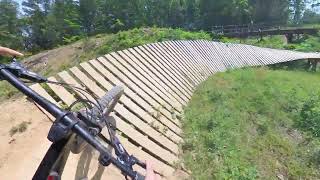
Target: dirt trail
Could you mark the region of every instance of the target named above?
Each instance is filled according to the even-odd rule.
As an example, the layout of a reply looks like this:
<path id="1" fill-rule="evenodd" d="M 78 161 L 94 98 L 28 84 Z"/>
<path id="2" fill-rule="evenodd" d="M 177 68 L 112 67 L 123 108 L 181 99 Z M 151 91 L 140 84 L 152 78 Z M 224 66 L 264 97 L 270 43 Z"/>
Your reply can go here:
<path id="1" fill-rule="evenodd" d="M 29 102 L 24 98 L 20 98 L 20 99 L 9 102 L 2 103 L 0 110 L 1 117 L 0 126 L 0 169 L 1 179 L 31 179 L 32 176 L 46 150 L 50 144 L 47 140 L 46 137 L 48 131 L 51 123 L 43 113 L 38 110 L 34 104 Z M 21 133 L 18 132 L 11 137 L 10 133 L 10 129 L 18 125 L 23 122 L 32 122 L 27 127 L 26 131 Z"/>

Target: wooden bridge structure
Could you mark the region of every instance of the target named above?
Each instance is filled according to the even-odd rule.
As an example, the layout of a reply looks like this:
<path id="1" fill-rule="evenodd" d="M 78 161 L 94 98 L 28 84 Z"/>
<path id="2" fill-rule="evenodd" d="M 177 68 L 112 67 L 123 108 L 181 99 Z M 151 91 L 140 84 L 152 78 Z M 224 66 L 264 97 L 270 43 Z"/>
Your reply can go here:
<path id="1" fill-rule="evenodd" d="M 92 94 L 86 94 L 91 100 L 93 95 L 101 97 L 115 85 L 125 86 L 125 93 L 121 98 L 112 115 L 116 121 L 118 136 L 130 153 L 141 159 L 147 159 L 154 162 L 155 171 L 166 178 L 172 177 L 176 170 L 176 164 L 179 160 L 179 143 L 183 142 L 182 121 L 183 107 L 186 106 L 197 86 L 213 74 L 235 68 L 250 66 L 261 66 L 303 59 L 320 59 L 320 53 L 306 53 L 257 47 L 249 45 L 233 44 L 227 44 L 202 40 L 190 41 L 183 40 L 179 41 L 168 41 L 144 45 L 108 54 L 77 65 L 48 79 L 62 81 L 86 89 Z M 45 98 L 59 106 L 70 105 L 84 95 L 56 85 L 47 84 L 50 89 L 46 88 L 39 84 L 35 84 L 30 87 Z M 71 155 L 66 166 L 65 174 L 75 174 L 76 170 L 71 168 L 84 158 L 90 155 Z M 109 166 L 106 173 L 100 173 L 102 179 L 118 179 L 123 177 L 115 167 Z M 135 169 L 141 173 L 145 173 L 141 167 L 136 166 Z M 93 172 L 96 176 L 101 167 L 97 167 Z M 108 140 L 107 132 L 103 132 Z M 94 160 L 90 162 L 99 163 Z"/>
<path id="2" fill-rule="evenodd" d="M 217 34 L 221 34 L 228 37 L 232 37 L 245 38 L 253 36 L 259 36 L 261 39 L 263 36 L 272 35 L 285 35 L 287 38 L 288 42 L 292 42 L 293 36 L 295 35 L 306 34 L 313 35 L 318 33 L 320 29 L 319 28 L 311 27 L 307 28 L 303 27 L 286 27 L 271 25 L 254 25 L 248 24 L 246 25 L 238 25 L 218 26 L 214 26 L 212 29 L 212 33 Z"/>

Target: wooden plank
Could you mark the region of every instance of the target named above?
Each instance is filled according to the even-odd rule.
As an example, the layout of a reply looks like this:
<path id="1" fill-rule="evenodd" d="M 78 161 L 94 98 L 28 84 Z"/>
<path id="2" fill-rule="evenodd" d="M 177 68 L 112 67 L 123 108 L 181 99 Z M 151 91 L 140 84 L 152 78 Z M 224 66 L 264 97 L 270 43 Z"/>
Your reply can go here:
<path id="1" fill-rule="evenodd" d="M 114 110 L 129 121 L 130 122 L 137 128 L 146 133 L 148 136 L 153 138 L 164 145 L 175 153 L 177 154 L 178 152 L 178 146 L 168 139 L 163 136 L 157 131 L 153 129 L 147 124 L 142 121 L 122 106 L 121 105 L 117 105 Z M 113 85 L 107 81 L 87 63 L 82 63 L 81 65 L 85 71 L 91 75 L 94 79 L 106 89 L 109 91 L 113 88 Z M 145 114 L 144 110 L 143 110 L 137 105 L 130 100 L 125 93 L 120 99 L 120 103 L 122 103 L 131 109 L 131 111 L 136 112 L 137 115 Z M 144 116 L 139 116 L 143 119 Z M 180 128 L 179 130 L 179 134 L 181 132 Z M 159 122 L 158 125 L 162 125 Z M 154 118 L 150 117 L 147 119 L 151 118 L 153 119 Z M 145 104 L 141 104 L 142 106 Z M 167 130 L 167 132 L 169 131 L 171 130 Z M 147 121 L 148 123 L 148 120 L 144 120 Z M 165 132 L 161 132 L 164 133 L 165 135 Z"/>
<path id="2" fill-rule="evenodd" d="M 117 124 L 117 128 L 120 128 L 121 126 L 121 130 L 119 129 L 122 132 L 127 135 L 131 139 L 137 143 L 142 147 L 146 148 L 149 151 L 153 153 L 157 156 L 158 159 L 161 159 L 166 162 L 170 164 L 170 165 L 174 165 L 174 163 L 178 161 L 178 157 L 166 150 L 160 147 L 160 146 L 149 139 L 148 138 L 148 137 L 143 135 L 136 130 L 131 126 L 123 121 L 121 118 L 114 114 L 110 115 L 113 117 L 114 117 Z"/>
<path id="3" fill-rule="evenodd" d="M 171 78 L 173 77 L 172 75 L 165 72 L 165 68 L 164 68 L 158 65 L 161 64 L 158 62 L 162 60 L 160 60 L 150 54 L 149 53 L 149 52 L 142 47 L 137 47 L 139 48 L 131 49 L 132 48 L 128 49 L 133 54 L 142 56 L 144 59 L 145 60 L 143 64 L 144 64 L 156 75 L 162 80 L 165 81 L 163 82 L 173 89 L 185 102 L 188 102 L 191 95 L 187 93 L 188 89 L 187 87 L 177 85 L 176 81 L 181 81 L 177 78 Z"/>
<path id="4" fill-rule="evenodd" d="M 42 88 L 40 84 L 36 83 L 38 84 L 34 84 L 28 87 L 30 87 L 30 88 L 41 96 L 59 107 L 60 106 L 46 91 Z M 54 117 L 42 107 L 41 106 L 37 104 L 36 106 L 45 114 L 46 114 L 46 117 L 47 115 L 49 119 L 54 120 L 55 120 L 55 117 Z"/>
<path id="5" fill-rule="evenodd" d="M 161 110 L 161 106 L 155 101 L 139 87 L 138 86 L 134 81 L 129 80 L 125 74 L 120 71 L 109 62 L 109 61 L 102 57 L 98 58 L 99 61 L 100 62 L 108 69 L 118 77 L 124 82 L 125 82 L 127 86 L 133 89 L 134 89 L 135 92 L 148 102 L 151 103 L 152 106 L 159 111 Z M 164 124 L 168 127 L 170 127 L 174 128 L 173 124 L 171 121 L 167 121 L 163 116 L 158 116 L 157 120 L 158 119 Z M 177 132 L 179 132 L 178 129 Z"/>
<path id="6" fill-rule="evenodd" d="M 181 104 L 171 93 L 170 89 L 164 85 L 160 79 L 156 78 L 153 74 L 149 72 L 147 68 L 144 68 L 144 67 L 134 56 L 127 51 L 118 51 L 119 55 L 123 57 L 124 60 L 134 68 L 142 75 L 159 90 L 169 98 L 169 101 L 174 102 L 174 108 L 180 113 L 182 112 L 182 108 Z"/>
<path id="7" fill-rule="evenodd" d="M 191 96 L 192 94 L 192 92 L 195 86 L 184 74 L 174 68 L 172 63 L 173 61 L 171 57 L 169 57 L 161 51 L 157 49 L 158 48 L 153 45 L 155 44 L 147 44 L 149 45 L 140 46 L 136 48 L 134 48 L 137 52 L 137 49 L 139 49 L 147 54 L 149 54 L 154 58 L 149 58 L 152 60 L 161 68 L 162 68 L 165 73 L 168 73 L 169 76 L 175 80 L 176 84 L 182 87 L 184 89 L 180 89 L 187 93 Z"/>
<path id="8" fill-rule="evenodd" d="M 209 48 L 205 49 L 206 46 L 199 41 L 186 41 L 185 43 L 189 45 L 191 48 L 195 49 L 196 52 L 205 59 L 207 60 L 207 64 L 210 66 L 212 66 L 212 63 L 211 59 L 215 59 L 216 58 L 214 54 L 211 52 L 212 48 Z M 210 68 L 213 69 L 212 67 Z"/>
<path id="9" fill-rule="evenodd" d="M 110 55 L 105 55 L 105 59 L 106 58 L 103 62 L 101 61 L 107 68 L 109 68 L 107 64 L 106 66 L 106 63 L 111 63 L 123 73 L 128 78 L 133 82 L 136 84 L 143 90 L 151 97 L 158 102 L 160 106 L 158 106 L 158 108 L 161 113 L 165 113 L 168 117 L 170 115 L 170 111 L 174 110 L 170 108 L 171 106 L 164 101 L 164 100 L 159 97 L 149 88 L 142 82 L 132 74 L 129 70 L 124 67 L 115 59 Z M 180 128 L 181 124 L 178 119 L 169 119 L 178 126 L 179 126 Z"/>
<path id="10" fill-rule="evenodd" d="M 133 49 L 137 51 L 139 49 L 145 53 L 148 54 L 153 55 L 151 56 L 155 58 L 150 58 L 156 66 L 158 66 L 164 74 L 168 76 L 169 80 L 173 80 L 175 85 L 178 87 L 180 86 L 181 90 L 184 94 L 189 96 L 190 97 L 192 96 L 192 92 L 195 87 L 195 85 L 188 80 L 183 74 L 172 67 L 171 62 L 170 64 L 169 60 L 173 61 L 161 52 L 156 49 L 151 45 L 149 44 L 150 45 L 140 46 Z"/>
<path id="11" fill-rule="evenodd" d="M 117 125 L 116 125 L 119 130 L 138 143 L 143 147 L 144 147 L 158 156 L 164 160 L 171 164 L 178 159 L 177 158 L 177 157 L 168 151 L 160 147 L 159 145 L 152 141 L 148 139 L 148 137 L 143 135 L 135 129 L 125 122 L 119 117 L 114 114 L 112 115 L 116 120 Z M 73 74 L 92 91 L 97 95 L 101 97 L 105 94 L 104 91 L 91 80 L 76 67 L 74 67 L 70 69 Z"/>
<path id="12" fill-rule="evenodd" d="M 72 94 L 67 91 L 64 87 L 54 84 L 50 83 L 47 83 L 47 84 L 61 99 L 61 100 L 69 106 L 74 102 L 76 101 L 76 100 Z M 54 77 L 50 77 L 49 79 L 48 77 L 48 80 L 56 82 L 58 82 Z"/>
<path id="13" fill-rule="evenodd" d="M 36 83 L 38 84 L 31 85 L 30 88 L 34 91 L 38 93 L 38 94 L 46 99 L 52 103 L 58 106 L 60 106 L 59 103 L 58 103 L 47 93 L 45 89 L 42 88 L 40 84 Z"/>
<path id="14" fill-rule="evenodd" d="M 131 104 L 134 103 L 130 100 L 131 101 L 124 100 L 123 103 L 127 106 L 132 108 L 140 117 L 148 123 L 151 123 L 158 127 L 160 132 L 162 132 L 168 137 L 177 143 L 182 142 L 181 136 L 176 135 L 181 133 L 181 129 L 175 130 L 178 132 L 174 132 L 169 128 L 168 130 L 168 127 L 163 125 L 162 122 L 165 120 L 162 120 L 163 117 L 158 118 L 157 120 L 153 118 L 150 114 L 152 114 L 156 111 L 147 102 L 141 98 L 129 88 L 125 88 L 124 90 L 126 95 L 132 99 L 138 105 L 142 107 L 140 108 L 133 108 Z M 126 86 L 123 83 L 110 72 L 102 66 L 99 62 L 95 60 L 91 60 L 90 62 L 105 78 L 109 78 L 109 81 L 114 83 L 114 84 Z M 158 123 L 159 120 L 161 123 Z M 144 108 L 144 110 L 141 109 Z M 97 77 L 99 76 L 94 76 Z"/>
<path id="15" fill-rule="evenodd" d="M 258 54 L 255 53 L 251 47 L 252 46 L 246 45 L 246 51 L 250 54 L 255 58 L 259 65 L 265 65 L 266 64 L 265 59 L 261 58 Z"/>
<path id="16" fill-rule="evenodd" d="M 76 77 L 89 89 L 99 97 L 103 97 L 106 93 L 106 91 L 102 90 L 95 82 L 91 80 L 76 67 L 72 67 L 74 68 L 70 68 L 70 70 L 74 75 Z"/>
<path id="17" fill-rule="evenodd" d="M 213 46 L 211 41 L 206 41 L 206 43 L 208 47 L 208 51 L 211 55 L 211 59 L 209 59 L 209 61 L 212 65 L 212 67 L 214 71 L 214 72 L 221 71 L 225 71 L 226 68 L 222 62 L 219 58 L 219 56 L 217 56 L 215 51 L 214 46 Z"/>
<path id="18" fill-rule="evenodd" d="M 157 87 L 154 85 L 158 83 L 154 83 L 150 82 L 151 78 L 146 78 L 146 77 L 142 75 L 147 73 L 140 71 L 140 72 L 136 69 L 138 69 L 138 66 L 132 66 L 128 63 L 127 63 L 125 59 L 129 60 L 130 58 L 123 53 L 119 52 L 117 52 L 122 54 L 122 57 L 115 53 L 111 53 L 110 55 L 111 55 L 119 62 L 137 78 L 142 82 L 148 87 L 156 93 L 156 95 L 157 95 L 168 104 L 170 111 L 173 107 L 174 108 L 176 112 L 176 107 L 180 107 L 181 108 L 180 104 L 174 99 L 171 99 L 165 94 L 161 91 L 160 92 L 159 87 Z M 166 114 L 169 119 L 173 117 L 172 116 L 170 112 L 166 112 L 168 113 Z M 177 111 L 179 114 L 180 112 L 181 111 Z"/>
<path id="19" fill-rule="evenodd" d="M 123 53 L 124 53 L 128 56 L 129 56 L 133 63 L 134 63 L 138 66 L 151 77 L 168 93 L 174 98 L 181 104 L 186 105 L 188 101 L 185 101 L 185 99 L 181 97 L 183 95 L 168 85 L 165 81 L 165 78 L 160 78 L 158 72 L 156 71 L 152 71 L 153 68 L 150 69 L 148 65 L 150 64 L 145 60 L 145 59 L 132 49 L 128 49 L 130 50 L 124 50 Z M 180 112 L 184 111 L 183 110 L 182 107 L 177 107 Z"/>
<path id="20" fill-rule="evenodd" d="M 200 70 L 202 74 L 205 74 L 205 78 L 209 77 L 213 72 L 211 67 L 210 67 L 211 65 L 209 61 L 210 58 L 208 57 L 210 55 L 207 53 L 208 56 L 207 57 L 202 56 L 200 52 L 189 44 L 187 40 L 186 42 L 185 40 L 183 41 L 178 41 L 172 42 L 178 44 L 180 48 L 182 48 L 191 59 L 193 59 L 194 62 L 199 62 L 197 63 L 196 64 L 196 68 Z"/>
<path id="21" fill-rule="evenodd" d="M 203 65 L 204 63 L 207 70 L 208 68 L 209 76 L 210 76 L 216 72 L 216 70 L 214 70 L 214 67 L 212 61 L 213 58 L 209 47 L 205 44 L 206 49 L 207 53 L 207 57 L 204 57 L 203 60 L 204 60 Z M 201 53 L 196 49 L 192 46 L 191 45 L 188 41 L 183 41 L 183 43 L 190 47 L 190 48 L 194 50 L 197 55 L 197 56 L 201 56 Z"/>
<path id="22" fill-rule="evenodd" d="M 187 53 L 185 51 L 175 44 L 170 44 L 170 42 L 161 42 L 163 43 L 158 43 L 158 45 L 163 47 L 166 52 L 172 55 L 175 59 L 175 61 L 177 65 L 181 65 L 193 78 L 196 82 L 198 84 L 202 82 L 205 78 L 205 74 L 201 75 L 201 70 L 195 67 L 200 63 L 198 61 L 196 64 L 195 60 L 188 56 L 187 57 Z"/>
<path id="23" fill-rule="evenodd" d="M 85 89 L 86 88 L 81 85 L 71 76 L 65 71 L 58 73 L 58 76 L 65 82 L 73 86 L 81 89 Z M 88 99 L 93 102 L 96 102 L 94 98 L 89 93 L 82 91 L 78 92 L 80 91 L 75 91 L 80 97 L 84 99 Z"/>
<path id="24" fill-rule="evenodd" d="M 217 53 L 215 48 L 212 44 L 212 43 L 211 41 L 208 45 L 209 47 L 209 51 L 210 51 L 212 55 L 212 59 L 210 59 L 208 60 L 212 63 L 212 67 L 214 71 L 215 72 L 222 72 L 226 70 L 226 66 L 225 65 L 221 59 L 220 55 L 218 54 Z M 189 41 L 188 43 L 190 43 Z"/>
<path id="25" fill-rule="evenodd" d="M 167 61 L 168 65 L 169 63 L 171 68 L 172 69 L 182 75 L 182 77 L 189 82 L 194 86 L 197 86 L 199 82 L 199 80 L 192 75 L 186 68 L 186 63 L 184 64 L 178 63 L 177 60 L 178 59 L 175 54 L 170 53 L 166 47 L 161 44 L 157 43 L 153 43 L 155 44 L 151 44 L 152 48 L 156 51 L 160 53 L 161 53 L 162 57 L 163 55 Z"/>
<path id="26" fill-rule="evenodd" d="M 228 57 L 228 61 L 230 61 L 236 69 L 237 68 L 241 68 L 246 66 L 246 63 L 241 60 L 238 56 L 230 51 L 229 47 L 230 43 L 226 44 L 223 43 L 219 43 L 219 45 L 222 49 L 222 52 L 220 53 L 224 53 L 225 56 Z"/>
<path id="27" fill-rule="evenodd" d="M 154 44 L 149 44 L 140 47 L 148 51 L 148 52 L 158 59 L 159 60 L 155 62 L 160 64 L 157 65 L 164 70 L 168 70 L 170 73 L 174 78 L 174 80 L 177 79 L 177 81 L 176 82 L 187 88 L 184 89 L 188 94 L 189 92 L 191 97 L 192 93 L 190 91 L 195 87 L 196 87 L 195 83 L 180 69 L 177 69 L 175 65 L 174 64 L 174 60 L 173 60 L 166 54 Z"/>
<path id="28" fill-rule="evenodd" d="M 238 58 L 241 62 L 243 66 L 247 66 L 245 67 L 252 65 L 249 62 L 248 57 L 244 56 L 243 57 L 242 50 L 239 46 L 238 46 L 235 44 L 230 44 L 229 43 L 228 48 L 230 51 L 231 52 L 238 57 Z"/>
<path id="29" fill-rule="evenodd" d="M 224 50 L 222 50 L 228 54 L 230 59 L 228 60 L 232 62 L 235 67 L 240 68 L 244 67 L 248 64 L 240 58 L 238 54 L 234 54 L 230 49 L 230 48 L 228 47 L 233 45 L 230 43 L 225 44 L 221 43 L 220 42 L 220 46 L 222 46 Z"/>
<path id="30" fill-rule="evenodd" d="M 162 175 L 166 176 L 170 176 L 174 173 L 175 169 L 170 166 L 166 164 L 154 157 L 149 154 L 141 149 L 141 148 L 136 146 L 130 142 L 125 138 L 121 136 L 117 136 L 122 144 L 128 152 L 128 153 L 133 155 L 139 159 L 139 160 L 144 161 L 142 160 L 147 160 L 151 161 L 154 165 L 154 170 Z M 102 131 L 102 134 L 109 140 L 110 140 L 109 133 L 106 131 L 108 130 L 104 128 Z"/>
<path id="31" fill-rule="evenodd" d="M 235 68 L 237 67 L 229 60 L 231 58 L 229 57 L 223 53 L 222 52 L 223 49 L 222 48 L 220 45 L 220 43 L 214 42 L 211 44 L 214 46 L 214 50 L 215 50 L 217 55 L 219 55 L 221 60 L 224 65 L 225 65 L 226 69 Z"/>
<path id="32" fill-rule="evenodd" d="M 210 74 L 208 69 L 204 68 L 207 66 L 202 62 L 205 60 L 200 57 L 201 56 L 195 56 L 198 54 L 190 54 L 190 47 L 185 46 L 180 46 L 180 42 L 176 41 L 169 42 L 167 41 L 162 43 L 165 46 L 173 53 L 171 54 L 176 54 L 177 58 L 178 58 L 177 61 L 179 63 L 185 64 L 186 69 L 190 71 L 191 74 L 198 79 L 198 83 L 200 83 L 206 79 L 209 75 Z"/>
<path id="33" fill-rule="evenodd" d="M 211 50 L 209 46 L 203 42 L 202 42 L 206 48 L 206 49 L 208 56 L 207 58 L 203 57 L 204 60 L 205 58 L 205 64 L 207 64 L 207 68 L 209 69 L 210 75 L 211 75 L 216 72 L 217 72 L 214 67 L 214 65 L 212 59 L 214 59 L 213 55 L 212 54 Z M 189 49 L 193 49 L 192 53 L 195 53 L 198 54 L 196 55 L 201 57 L 202 53 L 201 54 L 199 50 L 194 48 L 189 41 L 184 41 L 182 42 L 191 48 Z"/>

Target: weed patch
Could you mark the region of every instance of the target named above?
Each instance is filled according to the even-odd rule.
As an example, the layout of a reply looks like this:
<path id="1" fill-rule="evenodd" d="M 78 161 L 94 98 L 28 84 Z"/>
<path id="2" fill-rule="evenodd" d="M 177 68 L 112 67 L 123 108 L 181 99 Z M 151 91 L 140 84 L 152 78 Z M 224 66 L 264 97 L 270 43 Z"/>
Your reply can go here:
<path id="1" fill-rule="evenodd" d="M 17 133 L 22 133 L 26 131 L 29 124 L 31 124 L 31 122 L 29 122 L 23 121 L 23 122 L 17 125 L 12 127 L 9 132 L 10 134 L 10 136 L 12 136 L 16 134 Z"/>
<path id="2" fill-rule="evenodd" d="M 320 98 L 312 95 L 320 90 L 320 81 L 319 74 L 299 71 L 271 70 L 264 68 L 256 69 L 242 69 L 216 74 L 200 85 L 185 110 L 185 116 L 183 124 L 185 142 L 182 146 L 184 163 L 192 172 L 193 179 L 277 179 L 281 176 L 285 179 L 319 179 L 319 158 L 314 158 L 319 154 L 320 142 L 319 138 L 308 135 L 307 131 L 312 127 L 311 132 L 317 129 L 316 134 L 320 128 L 314 124 L 320 117 L 319 103 Z M 297 121 L 308 125 L 304 131 L 295 125 Z M 302 111 L 311 116 L 310 121 L 301 118 Z M 317 112 L 310 113 L 310 109 Z M 315 98 L 310 100 L 310 96 Z"/>

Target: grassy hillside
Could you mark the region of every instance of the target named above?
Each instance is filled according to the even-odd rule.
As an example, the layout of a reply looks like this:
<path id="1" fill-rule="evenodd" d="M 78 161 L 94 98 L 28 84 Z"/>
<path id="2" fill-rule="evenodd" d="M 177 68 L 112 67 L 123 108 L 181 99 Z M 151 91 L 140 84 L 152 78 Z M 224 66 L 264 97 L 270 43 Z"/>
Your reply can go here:
<path id="1" fill-rule="evenodd" d="M 179 29 L 157 28 L 141 28 L 139 29 L 134 29 L 113 34 L 101 34 L 83 39 L 69 45 L 63 46 L 53 50 L 43 52 L 27 58 L 23 61 L 29 68 L 48 77 L 78 64 L 111 52 L 125 49 L 141 45 L 169 40 L 180 40 L 203 39 L 212 40 L 209 34 L 202 32 L 190 32 Z M 17 91 L 5 82 L 0 82 L 0 101 L 17 95 Z"/>
<path id="2" fill-rule="evenodd" d="M 187 167 L 192 171 L 194 179 L 320 179 L 320 143 L 319 139 L 320 133 L 320 76 L 316 73 L 292 71 L 271 70 L 261 68 L 257 69 L 241 69 L 215 75 L 199 86 L 188 106 L 186 107 L 184 124 L 185 142 L 182 147 L 184 151 L 184 160 Z"/>

